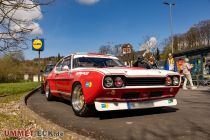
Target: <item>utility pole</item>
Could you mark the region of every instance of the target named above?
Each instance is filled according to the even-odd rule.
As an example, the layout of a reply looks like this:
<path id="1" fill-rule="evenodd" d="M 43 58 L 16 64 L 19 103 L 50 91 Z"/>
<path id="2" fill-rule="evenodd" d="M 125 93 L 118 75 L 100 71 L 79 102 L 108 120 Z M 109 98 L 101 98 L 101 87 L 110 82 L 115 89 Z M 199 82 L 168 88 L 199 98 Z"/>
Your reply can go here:
<path id="1" fill-rule="evenodd" d="M 40 60 L 40 53 L 41 51 L 39 49 L 38 54 L 38 65 L 39 69 L 38 74 L 38 80 L 39 84 L 41 80 L 41 74 L 40 73 L 41 69 Z"/>
<path id="2" fill-rule="evenodd" d="M 170 25 L 171 39 L 171 43 L 172 55 L 174 52 L 174 45 L 173 47 L 174 41 L 173 35 L 172 22 L 172 6 L 173 6 L 176 4 L 174 3 L 163 2 L 165 3 L 162 3 L 169 6 L 169 11 L 170 21 Z"/>

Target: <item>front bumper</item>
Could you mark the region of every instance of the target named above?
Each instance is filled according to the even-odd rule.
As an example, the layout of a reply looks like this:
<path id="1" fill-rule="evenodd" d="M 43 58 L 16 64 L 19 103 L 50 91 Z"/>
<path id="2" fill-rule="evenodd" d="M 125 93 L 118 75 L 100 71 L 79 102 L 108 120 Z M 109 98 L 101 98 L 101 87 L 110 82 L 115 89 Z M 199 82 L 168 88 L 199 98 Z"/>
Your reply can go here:
<path id="1" fill-rule="evenodd" d="M 169 98 L 165 99 L 153 100 L 148 101 L 138 102 L 103 102 L 95 101 L 94 104 L 95 102 L 95 107 L 97 111 L 103 111 L 120 110 L 136 109 L 151 108 L 160 107 L 169 106 L 173 106 L 177 105 L 177 100 L 174 98 Z"/>

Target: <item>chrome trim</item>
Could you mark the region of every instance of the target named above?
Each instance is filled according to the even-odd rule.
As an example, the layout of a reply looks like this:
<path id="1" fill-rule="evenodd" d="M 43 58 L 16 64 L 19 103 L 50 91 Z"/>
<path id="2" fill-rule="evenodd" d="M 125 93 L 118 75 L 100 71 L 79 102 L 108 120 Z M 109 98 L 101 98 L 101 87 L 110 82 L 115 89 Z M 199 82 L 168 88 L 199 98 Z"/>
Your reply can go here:
<path id="1" fill-rule="evenodd" d="M 59 93 L 67 96 L 71 96 L 71 93 L 59 91 L 57 90 L 51 90 L 52 93 Z"/>

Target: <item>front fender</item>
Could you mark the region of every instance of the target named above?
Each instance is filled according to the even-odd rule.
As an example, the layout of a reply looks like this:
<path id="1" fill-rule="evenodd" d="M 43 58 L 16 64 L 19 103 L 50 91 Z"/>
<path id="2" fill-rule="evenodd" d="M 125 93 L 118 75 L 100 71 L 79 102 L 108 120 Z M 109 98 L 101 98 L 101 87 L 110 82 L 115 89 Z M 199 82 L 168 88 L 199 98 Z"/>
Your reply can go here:
<path id="1" fill-rule="evenodd" d="M 95 98 L 97 98 L 97 97 L 100 93 L 101 89 L 103 88 L 102 86 L 102 82 L 104 75 L 101 73 L 92 71 L 90 72 L 83 72 L 78 74 L 78 73 L 75 74 L 75 78 L 74 81 L 80 82 L 81 86 L 82 85 L 84 97 L 85 98 L 85 102 L 88 104 L 90 104 L 94 103 Z"/>

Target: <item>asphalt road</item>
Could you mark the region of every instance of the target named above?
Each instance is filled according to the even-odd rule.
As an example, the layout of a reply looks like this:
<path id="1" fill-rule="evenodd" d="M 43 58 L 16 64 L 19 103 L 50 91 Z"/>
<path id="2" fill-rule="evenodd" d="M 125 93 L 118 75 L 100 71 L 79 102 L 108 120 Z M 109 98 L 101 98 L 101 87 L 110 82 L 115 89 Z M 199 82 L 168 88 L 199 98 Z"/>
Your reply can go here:
<path id="1" fill-rule="evenodd" d="M 210 139 L 210 91 L 183 91 L 181 90 L 177 97 L 178 101 L 178 105 L 174 107 L 168 107 L 160 110 L 154 109 L 148 109 L 129 111 L 118 111 L 101 113 L 97 113 L 93 116 L 86 118 L 79 117 L 75 116 L 71 108 L 71 105 L 66 101 L 60 100 L 48 102 L 43 95 L 38 92 L 33 95 L 27 101 L 29 109 L 30 108 L 40 115 L 50 120 L 59 125 L 83 135 L 92 137 L 98 139 L 127 139 L 131 140 L 135 139 L 142 140 L 149 139 L 147 140 L 155 139 L 166 140 L 170 139 L 193 140 L 203 140 Z"/>

